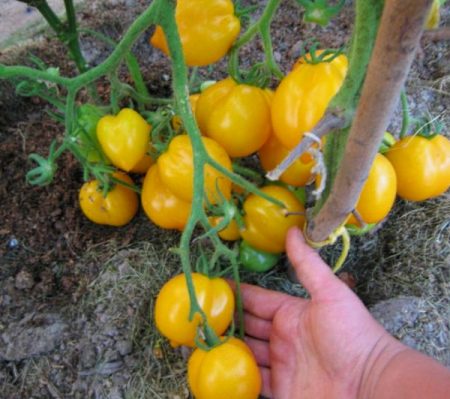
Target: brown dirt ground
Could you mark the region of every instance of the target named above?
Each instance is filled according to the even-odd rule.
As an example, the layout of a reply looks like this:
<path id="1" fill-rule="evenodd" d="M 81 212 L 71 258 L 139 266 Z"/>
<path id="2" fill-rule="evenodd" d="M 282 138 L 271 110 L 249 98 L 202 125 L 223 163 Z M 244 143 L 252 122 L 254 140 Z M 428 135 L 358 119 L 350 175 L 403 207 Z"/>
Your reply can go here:
<path id="1" fill-rule="evenodd" d="M 63 134 L 63 128 L 54 122 L 45 111 L 50 107 L 40 99 L 16 97 L 10 83 L 0 82 L 0 310 L 0 335 L 11 323 L 20 321 L 29 312 L 63 312 L 82 305 L 86 299 L 92 300 L 92 288 L 96 281 L 103 288 L 104 272 L 115 266 L 117 253 L 133 265 L 137 258 L 142 258 L 142 244 L 152 245 L 148 257 L 158 254 L 155 264 L 168 255 L 168 247 L 176 245 L 178 234 L 157 230 L 141 211 L 129 225 L 119 229 L 95 225 L 84 218 L 78 206 L 77 193 L 83 181 L 80 167 L 69 153 L 62 157 L 53 183 L 46 187 L 33 187 L 25 183 L 25 174 L 32 167 L 27 155 L 33 153 L 46 154 L 51 140 Z M 425 291 L 423 280 L 430 282 L 430 278 L 416 279 L 398 265 L 406 260 L 433 263 L 432 278 L 438 282 L 427 287 L 435 299 L 438 295 L 448 300 L 449 260 L 448 246 L 444 251 L 439 245 L 434 247 L 435 258 L 411 258 L 424 238 L 421 234 L 411 234 L 421 229 L 414 224 L 414 216 L 435 239 L 448 240 L 448 222 L 450 214 L 448 196 L 424 205 L 398 203 L 394 214 L 379 232 L 364 240 L 357 239 L 347 268 L 357 280 L 358 293 L 370 304 L 401 294 L 423 296 Z M 427 109 L 448 119 L 449 100 L 448 85 L 449 46 L 447 42 L 435 42 L 423 40 L 421 53 L 417 57 L 408 87 L 411 97 L 411 111 L 415 115 Z M 97 397 L 186 397 L 186 392 L 178 385 L 173 394 L 147 392 L 141 396 L 114 396 L 111 392 L 72 386 L 79 378 L 64 376 L 63 380 L 41 379 L 28 381 L 24 376 L 31 364 L 27 361 L 5 363 L 0 360 L 0 386 L 6 387 L 0 398 Z M 325 30 L 300 24 L 300 15 L 293 1 L 286 1 L 282 7 L 273 29 L 276 56 L 286 71 L 293 60 L 291 51 L 299 38 L 314 35 L 329 47 L 341 46 L 347 39 L 353 12 L 348 8 Z M 93 27 L 117 39 L 132 20 L 133 16 L 145 6 L 146 1 L 125 1 L 116 1 L 114 10 L 100 0 L 80 13 L 82 25 Z M 165 96 L 170 95 L 170 74 L 168 61 L 147 45 L 145 35 L 136 45 L 148 86 L 153 94 Z M 0 52 L 0 61 L 10 64 L 26 61 L 26 55 L 31 52 L 53 66 L 57 65 L 65 76 L 73 74 L 73 64 L 64 56 L 65 50 L 53 39 L 43 39 L 31 47 Z M 298 293 L 298 289 L 286 281 L 284 268 L 280 268 L 268 276 L 255 278 L 260 284 Z M 92 64 L 98 64 L 108 53 L 109 49 L 84 37 L 84 50 Z M 83 351 L 79 347 L 67 353 L 66 368 L 79 370 Z M 146 360 L 156 362 L 160 368 L 158 372 L 149 366 L 150 374 L 167 370 L 154 350 L 159 340 L 152 338 Z M 168 354 L 164 359 L 176 380 L 182 372 Z M 259 45 L 243 50 L 242 60 L 252 60 L 260 49 Z M 162 278 L 174 273 L 179 266 L 172 257 L 171 264 L 157 280 L 160 287 Z M 151 304 L 147 297 L 137 309 L 146 315 Z M 73 340 L 81 338 L 84 327 L 74 327 Z M 221 63 L 211 77 L 223 76 L 225 63 Z M 132 337 L 142 337 L 147 326 L 140 325 Z M 51 357 L 46 360 L 52 367 L 65 362 Z M 148 289 L 149 297 L 157 292 L 157 288 L 143 285 L 141 290 Z M 324 254 L 332 259 L 337 251 L 331 251 Z M 449 21 L 449 9 L 444 13 L 444 21 Z M 100 90 L 108 91 L 104 83 L 99 83 Z M 56 353 L 64 357 L 65 350 L 60 348 Z M 393 125 L 398 126 L 398 109 Z M 202 74 L 211 78 L 209 71 L 202 70 Z M 32 359 L 37 365 L 44 358 Z M 449 303 L 441 298 L 443 307 Z M 104 285 L 110 290 L 109 279 Z M 124 384 L 130 384 L 134 374 Z M 136 349 L 144 347 L 140 344 L 135 344 Z M 247 280 L 256 280 L 250 274 Z M 253 5 L 261 1 L 248 1 Z M 1 302 L 8 295 L 8 302 Z M 73 391 L 79 388 L 79 396 Z"/>

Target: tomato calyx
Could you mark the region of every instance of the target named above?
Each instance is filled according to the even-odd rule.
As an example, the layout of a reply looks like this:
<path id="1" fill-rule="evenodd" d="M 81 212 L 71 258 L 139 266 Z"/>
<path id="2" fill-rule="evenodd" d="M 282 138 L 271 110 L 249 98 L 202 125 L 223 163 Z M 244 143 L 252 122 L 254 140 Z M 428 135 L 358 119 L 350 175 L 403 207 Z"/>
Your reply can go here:
<path id="1" fill-rule="evenodd" d="M 415 134 L 426 139 L 431 140 L 438 135 L 440 135 L 443 129 L 443 125 L 440 121 L 435 118 L 430 117 L 432 116 L 427 115 L 417 120 L 414 128 Z"/>
<path id="2" fill-rule="evenodd" d="M 170 106 L 160 108 L 156 111 L 150 112 L 150 111 L 143 113 L 147 122 L 152 126 L 151 134 L 151 147 L 149 151 L 150 155 L 155 161 L 161 153 L 166 152 L 170 142 L 179 133 L 181 133 L 180 129 L 174 128 L 172 121 L 175 115 L 174 109 Z"/>
<path id="3" fill-rule="evenodd" d="M 300 59 L 298 62 L 302 63 L 303 62 L 312 65 L 316 65 L 322 63 L 330 63 L 339 56 L 343 54 L 344 48 L 336 49 L 319 49 L 320 43 L 315 40 L 308 40 L 302 43 L 299 50 L 300 55 Z"/>
<path id="4" fill-rule="evenodd" d="M 233 336 L 234 332 L 234 321 L 232 320 L 230 328 L 229 334 L 219 337 L 207 322 L 198 326 L 196 335 L 195 340 L 195 346 L 207 352 L 227 342 Z"/>
<path id="5" fill-rule="evenodd" d="M 269 66 L 264 62 L 260 62 L 254 64 L 250 69 L 246 70 L 240 70 L 236 76 L 232 76 L 235 81 L 239 84 L 244 84 L 264 89 L 269 85 L 272 79 L 273 72 Z"/>

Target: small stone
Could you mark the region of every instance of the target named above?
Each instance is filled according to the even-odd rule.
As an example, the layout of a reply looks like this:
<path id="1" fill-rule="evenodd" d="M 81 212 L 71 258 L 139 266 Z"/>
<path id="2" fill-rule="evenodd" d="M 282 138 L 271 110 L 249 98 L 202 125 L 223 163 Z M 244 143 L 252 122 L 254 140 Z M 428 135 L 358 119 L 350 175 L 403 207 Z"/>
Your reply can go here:
<path id="1" fill-rule="evenodd" d="M 118 351 L 114 349 L 107 349 L 104 355 L 104 360 L 108 362 L 112 362 L 115 361 L 120 360 L 120 356 Z"/>
<path id="2" fill-rule="evenodd" d="M 95 348 L 92 344 L 88 343 L 87 343 L 81 348 L 80 353 L 80 362 L 81 368 L 85 369 L 86 368 L 91 368 L 95 366 L 97 357 L 96 353 Z"/>
<path id="3" fill-rule="evenodd" d="M 121 356 L 125 356 L 129 355 L 132 351 L 133 347 L 132 342 L 126 340 L 122 340 L 117 342 L 116 347 Z"/>
<path id="4" fill-rule="evenodd" d="M 22 270 L 16 275 L 15 280 L 15 287 L 20 290 L 26 290 L 31 289 L 34 285 L 34 279 L 32 275 L 32 274 L 25 270 Z"/>
<path id="5" fill-rule="evenodd" d="M 14 237 L 13 237 L 8 241 L 7 246 L 7 247 L 9 250 L 13 250 L 16 249 L 19 245 L 19 241 Z"/>
<path id="6" fill-rule="evenodd" d="M 107 324 L 104 328 L 103 330 L 103 334 L 110 337 L 114 337 L 119 335 L 119 331 L 118 331 L 117 327 L 114 326 L 110 324 Z"/>

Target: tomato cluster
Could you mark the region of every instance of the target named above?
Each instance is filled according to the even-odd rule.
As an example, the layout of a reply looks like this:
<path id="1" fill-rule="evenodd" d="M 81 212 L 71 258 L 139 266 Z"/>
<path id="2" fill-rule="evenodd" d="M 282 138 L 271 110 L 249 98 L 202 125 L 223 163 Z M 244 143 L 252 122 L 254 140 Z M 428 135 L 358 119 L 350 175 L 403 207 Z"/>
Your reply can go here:
<path id="1" fill-rule="evenodd" d="M 192 282 L 198 304 L 203 312 L 209 327 L 217 337 L 221 337 L 218 342 L 207 350 L 201 346 L 197 347 L 192 354 L 188 363 L 188 379 L 190 388 L 197 399 L 223 398 L 239 398 L 256 399 L 260 393 L 261 385 L 261 376 L 253 354 L 243 341 L 233 337 L 227 337 L 223 335 L 231 324 L 235 310 L 234 294 L 227 282 L 221 278 L 211 278 L 198 273 L 192 273 Z M 199 313 L 195 314 L 192 319 L 189 318 L 191 303 L 185 274 L 179 274 L 171 279 L 162 287 L 155 302 L 154 313 L 155 324 L 160 333 L 170 340 L 172 346 L 184 345 L 194 348 L 202 339 L 203 319 Z"/>
<path id="2" fill-rule="evenodd" d="M 218 236 L 239 251 L 239 260 L 242 268 L 252 272 L 265 272 L 276 265 L 284 251 L 287 231 L 294 226 L 302 228 L 305 222 L 305 206 L 297 189 L 321 180 L 315 171 L 317 159 L 313 154 L 321 149 L 317 143 L 313 150 L 302 155 L 274 182 L 265 182 L 264 173 L 275 168 L 318 122 L 344 81 L 348 66 L 347 57 L 338 53 L 329 54 L 318 51 L 300 58 L 274 91 L 227 77 L 190 96 L 190 102 L 201 136 L 203 156 L 221 166 L 221 173 L 207 162 L 203 171 L 203 195 L 200 202 L 194 196 L 194 166 L 196 154 L 190 136 L 186 134 L 181 118 L 175 116 L 169 121 L 172 133 L 163 150 L 155 150 L 157 146 L 152 137 L 156 131 L 137 111 L 125 108 L 116 115 L 106 115 L 87 107 L 78 119 L 86 134 L 79 138 L 79 150 L 89 162 L 102 162 L 111 165 L 111 188 L 107 190 L 96 180 L 85 183 L 80 192 L 80 207 L 87 217 L 94 222 L 118 226 L 128 223 L 137 211 L 139 202 L 132 179 L 125 173 L 144 174 L 141 195 L 142 208 L 153 223 L 162 228 L 183 231 L 196 204 L 205 210 L 209 225 L 203 226 L 208 234 L 216 232 Z M 226 335 L 236 310 L 233 291 L 225 280 L 197 273 L 176 275 L 163 286 L 155 302 L 154 313 L 156 328 L 175 346 L 183 345 L 195 348 L 188 362 L 188 381 L 193 394 L 198 399 L 238 398 L 257 399 L 261 388 L 261 376 L 252 353 L 243 341 Z M 397 196 L 416 202 L 442 194 L 450 187 L 450 141 L 439 134 L 432 137 L 410 136 L 397 141 L 391 136 L 388 144 L 375 158 L 353 213 L 346 220 L 347 227 L 357 233 L 387 217 Z M 178 0 L 175 15 L 186 63 L 191 66 L 203 66 L 217 61 L 227 53 L 239 33 L 240 25 L 231 0 Z M 258 195 L 233 184 L 227 171 L 232 172 L 234 164 L 251 163 L 258 180 Z M 162 29 L 157 27 L 151 39 L 151 44 L 168 54 L 167 43 Z"/>

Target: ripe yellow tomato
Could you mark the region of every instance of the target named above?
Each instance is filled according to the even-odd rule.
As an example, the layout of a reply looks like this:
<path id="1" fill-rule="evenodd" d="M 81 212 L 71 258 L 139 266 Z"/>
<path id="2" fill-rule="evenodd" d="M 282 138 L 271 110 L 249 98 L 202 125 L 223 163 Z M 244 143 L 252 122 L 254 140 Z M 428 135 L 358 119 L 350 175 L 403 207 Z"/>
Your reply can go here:
<path id="1" fill-rule="evenodd" d="M 304 133 L 310 131 L 322 117 L 330 101 L 338 91 L 346 75 L 348 63 L 347 59 L 343 54 L 328 62 L 321 62 L 317 64 L 309 64 L 301 60 L 295 65 L 293 69 L 281 82 L 275 92 L 271 110 L 274 133 L 286 149 L 293 149 L 301 140 Z"/>
<path id="2" fill-rule="evenodd" d="M 177 197 L 162 183 L 160 178 L 157 163 L 150 168 L 145 177 L 142 188 L 141 198 L 143 209 L 152 222 L 158 226 L 167 229 L 176 229 L 182 231 L 187 223 L 192 207 L 191 203 L 184 201 Z"/>
<path id="3" fill-rule="evenodd" d="M 312 169 L 314 165 L 314 160 L 309 153 L 304 153 L 280 176 L 279 180 L 287 184 L 298 187 L 304 186 L 312 180 Z M 263 169 L 267 172 L 273 169 L 284 160 L 290 151 L 283 147 L 275 135 L 272 135 L 262 148 L 257 152 Z"/>
<path id="4" fill-rule="evenodd" d="M 368 224 L 377 223 L 384 219 L 392 208 L 396 197 L 397 181 L 396 175 L 393 167 L 386 157 L 381 154 L 377 154 L 370 170 L 368 178 L 365 183 L 362 190 L 355 209 L 359 214 L 364 222 Z M 353 215 L 350 215 L 347 224 L 359 225 L 359 223 Z"/>
<path id="5" fill-rule="evenodd" d="M 187 135 L 180 135 L 173 138 L 169 145 L 168 150 L 159 157 L 157 162 L 159 169 L 159 174 L 162 182 L 174 195 L 187 202 L 192 202 L 193 196 L 193 151 L 190 139 Z M 219 192 L 226 198 L 230 198 L 231 194 L 231 181 L 224 176 L 211 166 L 207 165 L 204 171 L 204 183 L 205 193 L 209 202 L 213 204 L 220 202 L 221 198 Z M 208 154 L 216 161 L 230 171 L 232 170 L 231 161 L 227 153 L 218 143 L 211 139 L 203 136 L 202 140 Z"/>
<path id="6" fill-rule="evenodd" d="M 400 140 L 392 146 L 386 154 L 386 156 L 392 164 L 396 172 L 398 185 L 397 189 L 397 193 L 401 198 L 412 201 L 421 201 L 438 196 L 447 191 L 450 186 L 450 141 L 445 137 L 441 135 L 437 135 L 430 139 L 419 136 L 409 136 Z"/>
<path id="7" fill-rule="evenodd" d="M 83 184 L 79 193 L 79 202 L 82 211 L 88 219 L 98 224 L 117 226 L 122 226 L 131 221 L 138 209 L 138 195 L 131 189 L 119 184 L 115 184 L 105 197 L 103 195 L 97 180 L 93 180 Z M 130 185 L 134 185 L 130 177 L 122 173 L 115 173 L 114 177 Z"/>
<path id="8" fill-rule="evenodd" d="M 282 208 L 252 193 L 244 202 L 243 209 L 245 213 L 244 218 L 245 227 L 241 232 L 241 238 L 256 249 L 271 253 L 280 253 L 285 251 L 285 240 L 287 232 L 293 226 L 303 227 L 305 219 L 304 214 L 305 210 L 303 204 L 287 188 L 280 186 L 271 185 L 261 188 L 263 192 L 284 204 Z M 288 216 L 287 213 L 295 213 Z"/>
<path id="9" fill-rule="evenodd" d="M 240 231 L 237 222 L 233 219 L 227 226 L 219 231 L 218 232 L 218 236 L 222 239 L 226 241 L 235 241 L 239 239 L 240 237 Z M 222 218 L 222 217 L 218 216 L 214 216 L 209 218 L 209 222 L 210 222 L 212 227 L 216 226 L 221 222 Z"/>
<path id="10" fill-rule="evenodd" d="M 204 66 L 218 61 L 226 54 L 239 34 L 240 30 L 240 20 L 234 14 L 234 6 L 232 0 L 177 0 L 175 13 L 175 17 L 183 49 L 186 64 L 190 66 Z M 152 45 L 161 50 L 167 55 L 169 54 L 167 43 L 163 30 L 158 26 L 150 41 Z"/>
<path id="11" fill-rule="evenodd" d="M 126 108 L 121 110 L 117 116 L 107 115 L 101 118 L 97 125 L 97 136 L 103 151 L 112 163 L 112 164 L 125 171 L 129 172 L 144 157 L 149 146 L 151 127 L 136 111 Z"/>
<path id="12" fill-rule="evenodd" d="M 180 274 L 169 280 L 161 289 L 156 300 L 154 311 L 154 315 L 156 326 L 162 335 L 169 339 L 172 346 L 186 345 L 193 347 L 198 328 L 201 322 L 201 318 L 199 314 L 195 315 L 192 321 L 189 321 L 190 301 L 185 276 L 184 274 Z M 199 305 L 206 315 L 208 322 L 212 328 L 219 336 L 225 332 L 232 320 L 234 312 L 234 294 L 227 282 L 221 278 L 210 278 L 198 273 L 192 273 L 194 288 Z"/>
<path id="13" fill-rule="evenodd" d="M 237 338 L 231 337 L 223 343 L 208 351 L 198 348 L 193 353 L 188 362 L 188 379 L 189 385 L 193 394 L 196 399 L 257 399 L 261 389 L 262 382 L 260 372 L 254 357 L 251 351 L 245 343 Z"/>
<path id="14" fill-rule="evenodd" d="M 215 140 L 223 147 L 231 157 L 244 157 L 256 152 L 267 140 L 271 133 L 270 100 L 271 95 L 262 89 L 244 84 L 238 84 L 230 77 L 209 87 L 200 95 L 196 107 L 196 118 L 202 134 Z"/>

